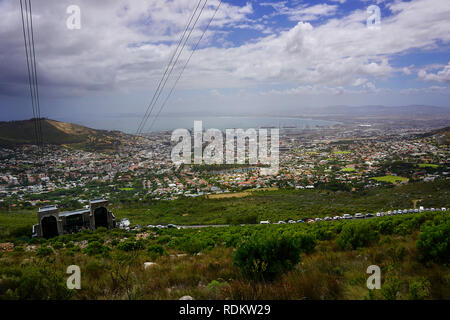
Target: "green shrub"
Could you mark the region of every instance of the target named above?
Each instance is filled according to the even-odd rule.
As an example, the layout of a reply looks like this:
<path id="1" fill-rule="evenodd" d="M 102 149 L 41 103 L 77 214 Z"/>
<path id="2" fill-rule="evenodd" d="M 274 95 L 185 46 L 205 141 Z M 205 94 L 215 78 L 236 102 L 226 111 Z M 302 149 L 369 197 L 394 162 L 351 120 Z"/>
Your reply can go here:
<path id="1" fill-rule="evenodd" d="M 55 271 L 42 267 L 31 267 L 9 268 L 8 270 L 4 270 L 3 275 L 2 284 L 0 287 L 0 298 L 26 300 L 58 300 L 69 299 L 73 293 L 66 286 L 66 279 L 62 273 L 55 273 Z"/>
<path id="2" fill-rule="evenodd" d="M 165 250 L 163 246 L 156 244 L 150 244 L 147 248 L 147 252 L 153 257 L 161 256 L 161 255 L 165 254 Z"/>
<path id="3" fill-rule="evenodd" d="M 411 300 L 423 300 L 430 296 L 431 283 L 426 279 L 424 278 L 418 278 L 420 279 L 412 280 L 409 284 L 409 292 L 408 299 Z"/>
<path id="4" fill-rule="evenodd" d="M 164 244 L 168 243 L 171 239 L 171 236 L 167 235 L 162 235 L 157 238 L 157 243 L 160 244 Z"/>
<path id="5" fill-rule="evenodd" d="M 315 248 L 316 244 L 316 238 L 312 235 L 304 233 L 296 237 L 297 241 L 299 242 L 299 246 L 302 252 L 309 253 L 313 252 Z"/>
<path id="6" fill-rule="evenodd" d="M 135 241 L 135 240 L 130 238 L 118 244 L 117 247 L 119 250 L 126 251 L 131 251 L 140 250 L 144 249 L 144 245 L 142 240 L 139 240 Z"/>
<path id="7" fill-rule="evenodd" d="M 60 249 L 64 247 L 64 244 L 62 242 L 58 241 L 57 241 L 53 243 L 52 246 L 54 249 Z"/>
<path id="8" fill-rule="evenodd" d="M 85 253 L 91 256 L 94 255 L 108 255 L 110 249 L 102 244 L 101 242 L 97 241 L 91 241 L 93 242 L 89 242 L 87 246 L 84 250 L 84 254 Z"/>
<path id="9" fill-rule="evenodd" d="M 37 251 L 37 255 L 40 256 L 48 256 L 52 254 L 53 252 L 53 250 L 49 247 L 41 246 L 43 247 L 38 248 Z"/>
<path id="10" fill-rule="evenodd" d="M 396 300 L 401 286 L 400 280 L 395 277 L 388 280 L 382 285 L 381 292 L 382 296 L 387 300 Z"/>
<path id="11" fill-rule="evenodd" d="M 194 236 L 188 236 L 184 237 L 178 238 L 173 242 L 172 247 L 179 249 L 190 254 L 194 254 L 202 251 L 211 249 L 215 246 L 215 242 L 213 239 L 209 238 L 198 238 Z"/>
<path id="12" fill-rule="evenodd" d="M 275 237 L 272 235 L 261 235 L 248 240 L 238 247 L 234 254 L 233 259 L 234 265 L 240 268 L 244 275 L 252 279 L 259 280 L 273 280 L 278 276 L 292 269 L 300 260 L 300 254 L 301 250 L 298 242 L 296 238 L 291 236 L 283 236 Z"/>
<path id="13" fill-rule="evenodd" d="M 434 225 L 424 226 L 422 231 L 417 242 L 417 248 L 419 252 L 419 259 L 423 261 L 433 261 L 439 263 L 447 264 L 450 263 L 450 222 L 446 222 L 439 225 Z"/>
<path id="14" fill-rule="evenodd" d="M 373 243 L 376 243 L 379 239 L 379 235 L 377 231 L 370 228 L 370 224 L 361 223 L 357 224 L 353 223 L 344 226 L 341 232 L 336 241 L 336 243 L 340 248 L 345 249 L 355 249 L 367 246 Z"/>

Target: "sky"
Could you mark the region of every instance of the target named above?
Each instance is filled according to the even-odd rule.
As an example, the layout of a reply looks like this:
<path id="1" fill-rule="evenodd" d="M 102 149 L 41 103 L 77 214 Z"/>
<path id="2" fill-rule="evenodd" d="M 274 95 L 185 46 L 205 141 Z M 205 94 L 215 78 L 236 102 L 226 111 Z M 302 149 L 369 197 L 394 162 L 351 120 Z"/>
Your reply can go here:
<path id="1" fill-rule="evenodd" d="M 255 1 L 224 0 L 209 28 L 189 62 L 174 92 L 163 109 L 163 114 L 250 114 L 301 115 L 301 108 L 337 105 L 385 105 L 389 106 L 419 104 L 450 107 L 450 2 L 446 0 L 399 0 Z M 41 0 L 32 2 L 38 78 L 41 102 L 41 115 L 50 118 L 85 118 L 109 115 L 143 115 L 192 12 L 198 4 L 198 0 Z M 19 3 L 15 0 L 0 0 L 0 120 L 26 119 L 32 117 Z M 159 110 L 161 104 L 219 4 L 219 0 L 209 0 L 163 93 L 154 110 Z M 80 8 L 80 29 L 68 29 L 67 21 L 71 15 L 66 9 L 73 4 Z M 380 10 L 380 24 L 373 26 L 372 9 L 375 4 Z"/>

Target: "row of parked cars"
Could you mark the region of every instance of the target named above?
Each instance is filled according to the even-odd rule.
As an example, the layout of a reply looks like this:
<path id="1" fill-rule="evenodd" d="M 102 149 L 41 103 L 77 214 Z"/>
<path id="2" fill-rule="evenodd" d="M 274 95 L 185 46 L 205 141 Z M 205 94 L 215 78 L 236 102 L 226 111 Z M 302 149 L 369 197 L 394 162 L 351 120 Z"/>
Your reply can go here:
<path id="1" fill-rule="evenodd" d="M 117 227 L 127 230 L 127 231 L 132 230 L 139 230 L 143 228 L 139 225 L 131 226 L 129 219 L 125 218 L 123 218 L 118 222 Z M 147 228 L 156 228 L 160 229 L 169 228 L 174 228 L 178 229 L 182 228 L 178 226 L 173 224 L 168 224 L 167 226 L 163 225 L 147 225 Z"/>
<path id="2" fill-rule="evenodd" d="M 298 220 L 279 221 L 273 224 L 284 224 L 289 223 L 287 224 L 300 223 L 311 223 L 323 221 L 350 220 L 348 219 L 364 219 L 368 218 L 388 216 L 402 214 L 406 214 L 417 213 L 427 211 L 446 211 L 446 207 L 440 208 L 426 208 L 420 207 L 420 209 L 405 209 L 401 210 L 401 209 L 391 211 L 383 212 L 378 212 L 375 214 L 367 213 L 369 214 L 357 213 L 353 215 L 349 214 L 345 214 L 342 216 L 336 215 L 338 216 L 330 217 L 328 216 L 324 218 L 311 218 L 303 220 L 302 219 Z M 260 224 L 270 224 L 270 221 L 266 220 L 264 221 L 260 221 Z"/>

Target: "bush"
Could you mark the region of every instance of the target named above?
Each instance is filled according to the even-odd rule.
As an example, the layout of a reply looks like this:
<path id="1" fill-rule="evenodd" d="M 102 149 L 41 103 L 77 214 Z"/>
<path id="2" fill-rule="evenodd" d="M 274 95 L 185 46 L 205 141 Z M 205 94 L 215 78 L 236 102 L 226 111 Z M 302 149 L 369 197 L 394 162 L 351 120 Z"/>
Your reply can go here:
<path id="1" fill-rule="evenodd" d="M 381 293 L 386 300 L 396 300 L 401 286 L 400 280 L 395 277 L 390 279 L 384 283 L 381 289 Z"/>
<path id="2" fill-rule="evenodd" d="M 411 300 L 423 300 L 429 296 L 430 294 L 430 288 L 431 286 L 429 281 L 424 278 L 418 278 L 420 279 L 412 280 L 409 284 L 409 292 L 408 299 Z"/>
<path id="3" fill-rule="evenodd" d="M 91 241 L 93 242 L 89 242 L 86 248 L 84 249 L 84 253 L 85 253 L 91 256 L 94 255 L 108 255 L 109 251 L 109 248 L 103 245 L 101 242 L 97 241 Z"/>
<path id="4" fill-rule="evenodd" d="M 161 256 L 161 255 L 165 254 L 165 248 L 160 245 L 156 244 L 152 244 L 147 247 L 147 252 L 153 257 Z"/>
<path id="5" fill-rule="evenodd" d="M 297 241 L 299 242 L 299 246 L 302 252 L 309 253 L 313 252 L 315 248 L 316 244 L 316 238 L 312 235 L 304 233 L 296 237 Z"/>
<path id="6" fill-rule="evenodd" d="M 32 300 L 56 300 L 69 299 L 73 292 L 67 289 L 66 284 L 66 279 L 62 273 L 58 274 L 51 270 L 41 267 L 21 267 L 16 269 L 12 268 L 4 271 L 4 278 L 0 287 L 0 300 L 3 298 L 9 299 Z"/>
<path id="7" fill-rule="evenodd" d="M 278 276 L 292 269 L 300 260 L 300 248 L 299 243 L 293 236 L 282 236 L 278 237 L 261 235 L 261 236 L 248 240 L 238 247 L 234 254 L 233 259 L 234 265 L 240 268 L 244 275 L 252 279 L 259 280 L 273 280 Z"/>
<path id="8" fill-rule="evenodd" d="M 37 249 L 37 255 L 40 256 L 48 256 L 52 254 L 53 252 L 53 250 L 49 247 L 45 247 L 43 246 Z"/>
<path id="9" fill-rule="evenodd" d="M 439 263 L 447 264 L 450 263 L 450 222 L 447 222 L 439 225 L 429 226 L 425 226 L 422 231 L 417 242 L 417 248 L 419 252 L 419 259 L 423 261 L 433 261 Z"/>
<path id="10" fill-rule="evenodd" d="M 355 249 L 367 246 L 378 241 L 379 235 L 377 231 L 371 229 L 369 224 L 359 223 L 361 224 L 349 224 L 343 227 L 341 232 L 336 241 L 336 243 L 340 248 L 345 249 Z"/>
<path id="11" fill-rule="evenodd" d="M 190 254 L 194 254 L 202 251 L 212 249 L 215 245 L 215 241 L 210 238 L 197 238 L 194 236 L 188 236 L 184 237 L 178 238 L 170 243 L 169 244 L 173 247 L 179 249 L 185 252 Z"/>
<path id="12" fill-rule="evenodd" d="M 138 240 L 136 241 L 130 238 L 117 245 L 117 247 L 119 250 L 126 251 L 132 251 L 144 249 L 144 245 L 142 240 Z"/>
<path id="13" fill-rule="evenodd" d="M 54 249 L 60 249 L 64 247 L 64 244 L 62 243 L 63 242 L 57 241 L 52 244 L 52 245 Z"/>

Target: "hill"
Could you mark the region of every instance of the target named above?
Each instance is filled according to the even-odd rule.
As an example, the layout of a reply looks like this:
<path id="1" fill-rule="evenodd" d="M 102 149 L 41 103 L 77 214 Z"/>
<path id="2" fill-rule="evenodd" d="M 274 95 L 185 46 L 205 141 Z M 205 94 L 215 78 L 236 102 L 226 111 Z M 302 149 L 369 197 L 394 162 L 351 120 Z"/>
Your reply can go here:
<path id="1" fill-rule="evenodd" d="M 45 144 L 62 145 L 71 145 L 85 149 L 112 149 L 120 143 L 120 138 L 126 134 L 116 131 L 97 130 L 71 123 L 64 122 L 43 118 L 41 121 L 43 140 Z M 34 119 L 28 120 L 4 122 L 0 122 L 0 146 L 10 146 L 28 144 L 35 144 L 34 125 Z"/>

